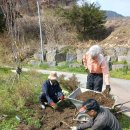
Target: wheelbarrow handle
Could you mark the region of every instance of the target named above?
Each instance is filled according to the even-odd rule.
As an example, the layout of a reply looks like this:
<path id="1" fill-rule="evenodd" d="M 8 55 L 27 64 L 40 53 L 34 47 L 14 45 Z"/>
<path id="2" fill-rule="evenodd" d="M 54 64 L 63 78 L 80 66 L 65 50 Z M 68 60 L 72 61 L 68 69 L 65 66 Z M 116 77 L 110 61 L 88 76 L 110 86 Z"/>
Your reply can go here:
<path id="1" fill-rule="evenodd" d="M 125 104 L 130 102 L 130 101 L 125 101 L 127 102 L 120 103 L 114 106 L 114 108 L 118 106 L 120 106 L 120 108 Z"/>
<path id="2" fill-rule="evenodd" d="M 118 114 L 129 110 L 127 109 L 123 109 L 125 110 L 121 110 L 115 113 Z"/>

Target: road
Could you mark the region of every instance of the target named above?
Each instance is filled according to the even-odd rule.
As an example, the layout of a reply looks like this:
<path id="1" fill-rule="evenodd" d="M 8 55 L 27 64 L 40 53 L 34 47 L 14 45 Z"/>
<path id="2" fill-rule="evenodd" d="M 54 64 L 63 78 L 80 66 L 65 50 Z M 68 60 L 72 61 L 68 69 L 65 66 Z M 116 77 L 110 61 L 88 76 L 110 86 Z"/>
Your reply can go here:
<path id="1" fill-rule="evenodd" d="M 126 80 L 122 79 L 111 78 L 110 80 L 111 84 L 111 94 L 117 96 L 117 103 L 123 103 L 129 101 L 130 101 L 130 80 Z M 75 74 L 78 80 L 81 84 L 80 87 L 85 87 L 86 85 L 86 81 L 87 75 L 85 74 Z M 129 109 L 123 113 L 127 114 L 126 115 L 130 116 L 130 102 L 125 104 L 124 104 L 122 108 L 124 109 L 122 110 L 127 109 Z M 75 73 L 63 72 L 56 71 L 58 75 L 58 76 L 62 74 L 63 74 L 67 77 L 66 78 L 70 77 Z M 34 70 L 40 73 L 49 74 L 50 72 L 51 71 L 47 70 L 36 69 Z M 22 68 L 23 71 L 28 71 L 33 69 Z M 103 85 L 103 90 L 105 89 L 105 85 Z"/>

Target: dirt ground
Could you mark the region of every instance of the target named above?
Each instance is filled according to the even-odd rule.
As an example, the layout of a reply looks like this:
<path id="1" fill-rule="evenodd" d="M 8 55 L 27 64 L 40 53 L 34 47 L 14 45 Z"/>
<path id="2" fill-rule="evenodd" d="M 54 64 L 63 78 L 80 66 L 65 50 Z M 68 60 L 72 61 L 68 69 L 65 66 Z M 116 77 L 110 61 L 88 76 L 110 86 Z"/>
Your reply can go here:
<path id="1" fill-rule="evenodd" d="M 58 104 L 58 108 L 55 110 L 48 106 L 47 105 L 45 110 L 43 110 L 40 106 L 40 104 L 29 104 L 25 106 L 29 109 L 31 109 L 35 111 L 35 113 L 30 117 L 33 119 L 40 122 L 40 128 L 36 128 L 35 125 L 30 125 L 26 123 L 28 122 L 22 121 L 20 124 L 17 128 L 16 130 L 67 130 L 71 129 L 68 127 L 73 126 L 79 124 L 75 121 L 73 119 L 76 113 L 77 112 L 75 107 L 69 100 L 65 100 L 65 101 Z M 86 92 L 85 92 L 76 97 L 79 100 L 85 101 L 90 98 L 92 98 L 96 99 L 99 103 L 100 104 L 107 107 L 112 107 L 115 101 L 110 98 L 103 96 L 102 94 L 89 91 Z M 68 126 L 64 123 L 66 123 L 70 126 Z"/>
<path id="2" fill-rule="evenodd" d="M 85 92 L 77 96 L 76 99 L 83 101 L 87 101 L 85 100 L 92 98 L 97 100 L 100 105 L 107 107 L 112 108 L 112 107 L 114 104 L 115 100 L 114 99 L 113 100 L 111 96 L 107 96 L 107 97 L 100 93 L 96 93 L 91 91 L 86 91 L 88 92 Z"/>
<path id="3" fill-rule="evenodd" d="M 71 129 L 65 124 L 66 123 L 70 126 L 73 126 L 77 124 L 77 122 L 73 120 L 74 114 L 75 116 L 75 110 L 76 112 L 75 106 L 69 101 L 63 101 L 65 102 L 61 102 L 56 110 L 55 110 L 48 106 L 46 107 L 45 111 L 41 109 L 42 108 L 38 105 L 33 105 L 27 106 L 30 108 L 35 110 L 37 112 L 31 117 L 37 120 L 40 120 L 41 128 L 38 129 L 33 126 L 33 125 L 31 126 L 25 123 L 26 122 L 21 122 L 21 123 L 17 128 L 17 130 L 67 130 Z M 64 123 L 62 122 L 66 122 Z"/>

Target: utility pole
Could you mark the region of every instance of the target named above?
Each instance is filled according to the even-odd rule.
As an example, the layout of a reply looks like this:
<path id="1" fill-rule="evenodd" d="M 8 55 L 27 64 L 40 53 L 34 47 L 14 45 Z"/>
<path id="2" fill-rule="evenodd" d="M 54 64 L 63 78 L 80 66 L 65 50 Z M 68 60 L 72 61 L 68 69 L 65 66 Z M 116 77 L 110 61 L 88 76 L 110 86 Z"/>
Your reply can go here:
<path id="1" fill-rule="evenodd" d="M 37 4 L 38 14 L 39 21 L 40 33 L 40 39 L 41 49 L 42 57 L 41 62 L 42 64 L 44 60 L 44 56 L 43 45 L 42 32 L 41 23 L 40 10 L 39 5 L 39 1 L 37 0 Z"/>

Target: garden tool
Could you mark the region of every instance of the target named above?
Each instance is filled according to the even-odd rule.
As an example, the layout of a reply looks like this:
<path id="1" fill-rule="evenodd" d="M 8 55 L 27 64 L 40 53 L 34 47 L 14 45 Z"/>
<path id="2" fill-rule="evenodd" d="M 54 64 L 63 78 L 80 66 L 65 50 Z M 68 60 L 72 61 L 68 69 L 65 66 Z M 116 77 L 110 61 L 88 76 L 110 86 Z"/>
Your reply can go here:
<path id="1" fill-rule="evenodd" d="M 63 121 L 61 121 L 60 123 L 60 127 L 63 123 L 64 124 L 69 128 L 71 129 L 71 126 L 67 123 Z"/>
<path id="2" fill-rule="evenodd" d="M 60 100 L 56 103 L 56 106 L 54 107 L 51 106 L 52 108 L 56 110 L 60 105 L 60 104 L 64 101 Z"/>
<path id="3" fill-rule="evenodd" d="M 61 104 L 62 100 L 60 100 L 56 103 L 57 105 L 58 106 Z"/>
<path id="4" fill-rule="evenodd" d="M 56 103 L 58 107 L 59 106 L 62 104 L 63 104 L 64 101 L 66 101 L 66 99 L 62 100 L 60 100 Z"/>

